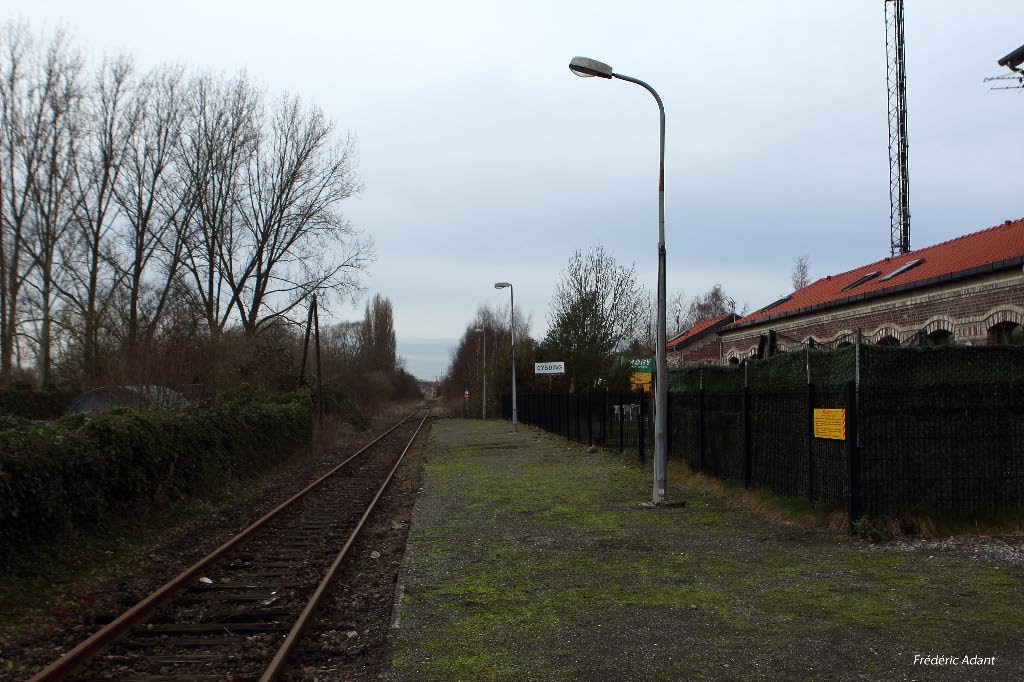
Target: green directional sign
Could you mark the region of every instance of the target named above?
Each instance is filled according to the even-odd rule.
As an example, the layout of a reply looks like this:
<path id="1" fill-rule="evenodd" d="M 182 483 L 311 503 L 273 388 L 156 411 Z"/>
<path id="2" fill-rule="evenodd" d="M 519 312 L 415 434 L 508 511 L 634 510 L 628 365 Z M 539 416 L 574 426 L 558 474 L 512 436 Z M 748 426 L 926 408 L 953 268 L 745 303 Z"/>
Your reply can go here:
<path id="1" fill-rule="evenodd" d="M 629 365 L 634 373 L 655 373 L 655 362 L 654 358 L 646 357 L 621 357 L 621 363 Z"/>

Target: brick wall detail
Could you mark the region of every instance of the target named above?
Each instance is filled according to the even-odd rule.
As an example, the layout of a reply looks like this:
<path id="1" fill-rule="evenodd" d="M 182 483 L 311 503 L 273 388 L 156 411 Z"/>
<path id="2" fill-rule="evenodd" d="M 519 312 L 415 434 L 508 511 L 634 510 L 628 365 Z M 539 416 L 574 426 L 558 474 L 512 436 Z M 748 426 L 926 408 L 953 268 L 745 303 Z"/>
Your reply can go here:
<path id="1" fill-rule="evenodd" d="M 889 335 L 906 345 L 915 343 L 920 333 L 928 334 L 938 330 L 953 332 L 955 344 L 983 345 L 988 342 L 990 328 L 1002 322 L 1012 322 L 1024 325 L 1024 273 L 1017 269 L 957 283 L 944 285 L 876 300 L 768 322 L 754 326 L 720 332 L 723 362 L 756 354 L 759 337 L 770 329 L 776 332 L 779 350 L 785 351 L 801 347 L 812 337 L 817 343 L 836 345 L 845 341 L 853 342 L 859 328 L 864 343 L 875 343 Z M 672 366 L 707 361 L 703 348 L 681 350 L 685 354 Z M 718 361 L 719 349 L 717 341 L 713 346 L 714 363 Z"/>

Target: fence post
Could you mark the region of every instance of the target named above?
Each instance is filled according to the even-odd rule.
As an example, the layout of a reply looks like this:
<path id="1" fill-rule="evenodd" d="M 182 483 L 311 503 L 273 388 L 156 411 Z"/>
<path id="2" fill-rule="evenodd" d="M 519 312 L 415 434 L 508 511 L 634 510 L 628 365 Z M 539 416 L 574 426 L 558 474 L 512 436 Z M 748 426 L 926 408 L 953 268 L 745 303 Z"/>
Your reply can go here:
<path id="1" fill-rule="evenodd" d="M 808 472 L 807 493 L 808 500 L 813 506 L 815 499 L 815 477 L 814 454 L 814 385 L 808 382 L 806 395 L 807 405 L 807 424 L 806 428 L 807 440 L 807 468 Z"/>
<path id="2" fill-rule="evenodd" d="M 848 382 L 847 388 L 846 436 L 847 440 L 847 452 L 849 468 L 849 503 L 848 512 L 850 528 L 852 533 L 854 523 L 859 519 L 862 513 L 862 506 L 861 473 L 858 440 L 857 391 L 855 382 Z"/>
<path id="3" fill-rule="evenodd" d="M 637 430 L 638 436 L 638 452 L 639 460 L 642 464 L 645 463 L 645 449 L 644 445 L 645 435 L 645 413 L 644 409 L 645 399 L 645 393 L 641 388 L 638 392 L 639 411 L 638 418 L 638 426 Z"/>
<path id="4" fill-rule="evenodd" d="M 587 404 L 586 415 L 588 430 L 588 446 L 593 446 L 593 421 L 592 416 L 593 390 L 587 393 Z"/>
<path id="5" fill-rule="evenodd" d="M 619 401 L 619 450 L 620 454 L 624 452 L 624 412 L 623 393 L 620 389 L 618 393 Z"/>
<path id="6" fill-rule="evenodd" d="M 566 393 L 563 400 L 562 421 L 563 436 L 567 439 L 571 437 L 570 407 L 571 399 L 571 394 Z"/>
<path id="7" fill-rule="evenodd" d="M 751 437 L 750 392 L 749 386 L 744 386 L 743 399 L 744 463 L 744 484 L 747 489 L 751 488 L 752 482 L 752 456 Z"/>
<path id="8" fill-rule="evenodd" d="M 697 471 L 703 471 L 705 464 L 706 451 L 705 440 L 705 390 L 702 384 L 699 388 L 698 397 L 698 454 Z"/>
<path id="9" fill-rule="evenodd" d="M 572 434 L 572 422 L 571 417 L 572 409 L 571 409 L 573 394 L 567 392 L 564 407 L 564 437 L 571 440 Z"/>
<path id="10" fill-rule="evenodd" d="M 581 431 L 580 427 L 581 421 L 581 416 L 580 401 L 582 393 L 578 392 L 575 397 L 576 409 L 576 436 L 577 442 L 582 442 Z"/>
<path id="11" fill-rule="evenodd" d="M 604 396 L 601 414 L 600 428 L 599 437 L 602 445 L 607 445 L 607 421 L 609 402 L 609 393 L 607 387 L 603 392 Z"/>

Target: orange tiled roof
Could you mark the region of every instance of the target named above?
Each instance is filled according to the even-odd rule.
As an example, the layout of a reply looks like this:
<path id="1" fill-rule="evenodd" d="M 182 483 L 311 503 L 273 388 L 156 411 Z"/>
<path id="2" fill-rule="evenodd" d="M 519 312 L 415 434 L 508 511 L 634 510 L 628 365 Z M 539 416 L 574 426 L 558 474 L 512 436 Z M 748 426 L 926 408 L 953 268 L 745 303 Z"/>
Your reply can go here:
<path id="1" fill-rule="evenodd" d="M 784 298 L 742 318 L 727 328 L 733 329 L 775 319 L 891 294 L 907 289 L 950 281 L 959 277 L 1019 265 L 1024 256 L 1024 218 L 924 248 L 881 260 L 840 274 L 824 277 Z"/>
<path id="2" fill-rule="evenodd" d="M 702 321 L 692 327 L 684 332 L 669 340 L 666 345 L 669 350 L 675 350 L 678 346 L 683 345 L 703 332 L 712 328 L 724 321 L 730 318 L 736 319 L 735 313 L 728 313 Z"/>

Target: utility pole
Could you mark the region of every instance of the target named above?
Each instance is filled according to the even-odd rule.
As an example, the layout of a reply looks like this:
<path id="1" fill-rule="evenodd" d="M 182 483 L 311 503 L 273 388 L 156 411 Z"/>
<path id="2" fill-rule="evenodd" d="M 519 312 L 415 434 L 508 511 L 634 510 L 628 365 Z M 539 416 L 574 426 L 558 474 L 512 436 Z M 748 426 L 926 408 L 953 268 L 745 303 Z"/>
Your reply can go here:
<path id="1" fill-rule="evenodd" d="M 910 230 L 907 115 L 903 0 L 884 0 L 886 27 L 888 122 L 889 130 L 891 256 L 896 256 L 910 251 Z"/>

